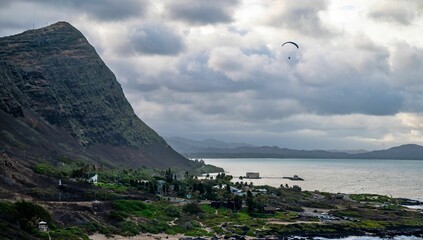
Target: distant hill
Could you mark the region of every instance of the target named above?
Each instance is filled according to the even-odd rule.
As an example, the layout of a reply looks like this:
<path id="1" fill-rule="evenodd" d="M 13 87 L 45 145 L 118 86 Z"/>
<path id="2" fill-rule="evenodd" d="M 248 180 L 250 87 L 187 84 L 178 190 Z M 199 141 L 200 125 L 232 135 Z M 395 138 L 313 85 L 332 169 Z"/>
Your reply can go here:
<path id="1" fill-rule="evenodd" d="M 194 141 L 181 138 L 167 138 L 170 145 L 186 156 L 192 158 L 303 158 L 348 159 L 400 159 L 423 160 L 423 146 L 413 144 L 409 144 L 391 148 L 390 149 L 373 151 L 355 150 L 344 151 L 336 150 L 327 151 L 323 150 L 298 150 L 285 148 L 281 148 L 276 146 L 252 146 L 247 144 L 237 143 L 227 143 L 215 140 Z"/>
<path id="2" fill-rule="evenodd" d="M 196 140 L 191 140 L 179 137 L 165 137 L 166 141 L 177 151 L 182 154 L 197 153 L 207 151 L 207 149 L 227 149 L 243 147 L 253 147 L 253 145 L 244 143 L 231 143 L 217 140 L 213 139 L 207 139 L 198 141 Z"/>
<path id="3" fill-rule="evenodd" d="M 67 22 L 59 22 L 44 28 L 26 31 L 16 35 L 0 38 L 0 150 L 5 151 L 11 156 L 24 161 L 43 161 L 63 156 L 82 159 L 94 163 L 112 166 L 141 167 L 190 167 L 192 162 L 173 150 L 157 133 L 136 116 L 115 76 L 102 60 L 81 32 Z"/>
<path id="4" fill-rule="evenodd" d="M 356 158 L 369 159 L 402 159 L 419 160 L 423 160 L 423 146 L 422 146 L 415 144 L 405 144 L 407 145 L 403 145 L 395 147 L 394 147 L 384 150 L 371 151 L 371 152 L 356 154 L 355 155 Z"/>
<path id="5" fill-rule="evenodd" d="M 357 154 L 361 153 L 365 153 L 369 152 L 369 151 L 361 149 L 357 150 L 327 150 L 328 152 L 341 153 Z"/>

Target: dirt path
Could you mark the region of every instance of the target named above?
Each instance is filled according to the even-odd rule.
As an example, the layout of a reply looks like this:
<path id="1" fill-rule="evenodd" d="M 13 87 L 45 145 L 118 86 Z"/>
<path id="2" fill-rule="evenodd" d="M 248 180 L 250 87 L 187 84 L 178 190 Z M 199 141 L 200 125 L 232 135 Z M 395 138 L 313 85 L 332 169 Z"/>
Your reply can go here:
<path id="1" fill-rule="evenodd" d="M 129 240 L 127 239 L 136 240 L 156 240 L 160 239 L 177 240 L 187 236 L 181 235 L 177 235 L 157 234 L 141 234 L 131 237 L 119 236 L 115 236 L 108 238 L 105 236 L 101 234 L 95 234 L 90 236 L 89 235 L 89 239 L 94 240 Z"/>

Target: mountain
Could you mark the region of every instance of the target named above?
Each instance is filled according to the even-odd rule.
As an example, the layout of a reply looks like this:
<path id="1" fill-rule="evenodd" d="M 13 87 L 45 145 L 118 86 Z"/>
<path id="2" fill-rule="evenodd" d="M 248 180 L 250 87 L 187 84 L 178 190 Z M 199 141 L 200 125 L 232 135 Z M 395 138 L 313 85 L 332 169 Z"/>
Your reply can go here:
<path id="1" fill-rule="evenodd" d="M 6 151 L 12 156 L 29 161 L 39 161 L 60 156 L 83 159 L 105 165 L 135 167 L 147 166 L 152 167 L 189 167 L 192 163 L 171 148 L 164 139 L 137 117 L 123 93 L 122 89 L 115 76 L 102 60 L 81 32 L 67 22 L 59 22 L 44 28 L 26 31 L 16 35 L 0 38 L 0 150 Z"/>
<path id="2" fill-rule="evenodd" d="M 368 159 L 400 159 L 419 160 L 423 160 L 423 146 L 418 145 L 414 144 L 405 144 L 407 145 L 403 145 L 395 147 L 394 147 L 384 150 L 378 150 L 365 153 L 355 154 L 356 159 L 357 158 Z"/>
<path id="3" fill-rule="evenodd" d="M 197 153 L 206 151 L 211 148 L 214 149 L 226 149 L 242 147 L 253 147 L 253 145 L 244 143 L 231 143 L 217 140 L 213 139 L 207 139 L 199 141 L 186 139 L 179 137 L 165 137 L 166 141 L 177 151 L 181 153 Z"/>
<path id="4" fill-rule="evenodd" d="M 258 147 L 256 146 L 254 147 L 242 147 L 222 149 L 223 148 L 209 148 L 205 149 L 201 152 L 184 153 L 187 157 L 198 158 L 350 158 L 351 154 L 338 152 L 332 152 L 321 150 L 297 150 L 285 148 L 281 148 L 276 146 L 262 146 Z"/>
<path id="5" fill-rule="evenodd" d="M 215 147 L 193 148 L 192 146 L 185 148 L 183 152 L 185 156 L 193 158 L 293 158 L 338 159 L 398 159 L 423 160 L 423 146 L 412 144 L 408 144 L 383 150 L 370 151 L 368 152 L 359 150 L 355 151 L 345 151 L 305 150 L 298 150 L 285 148 L 281 148 L 276 146 L 250 146 L 230 147 L 230 145 L 223 147 Z M 175 142 L 169 141 L 170 145 Z"/>
<path id="6" fill-rule="evenodd" d="M 326 150 L 329 152 L 342 153 L 357 154 L 365 153 L 369 152 L 369 151 L 362 149 L 358 149 L 360 150 Z"/>

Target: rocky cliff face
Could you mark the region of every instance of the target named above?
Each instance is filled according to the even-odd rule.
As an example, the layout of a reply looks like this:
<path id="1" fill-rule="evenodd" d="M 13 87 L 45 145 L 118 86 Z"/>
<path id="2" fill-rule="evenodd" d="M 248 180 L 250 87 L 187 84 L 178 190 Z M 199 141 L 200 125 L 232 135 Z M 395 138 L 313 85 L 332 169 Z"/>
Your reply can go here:
<path id="1" fill-rule="evenodd" d="M 136 116 L 132 108 L 124 96 L 121 88 L 114 75 L 100 58 L 94 49 L 77 29 L 65 22 L 60 22 L 45 28 L 27 31 L 17 35 L 0 38 L 0 110 L 12 116 L 27 128 L 33 128 L 28 119 L 34 120 L 57 132 L 65 129 L 64 137 L 73 143 L 67 144 L 67 148 L 73 148 L 73 152 L 79 151 L 89 158 L 106 159 L 114 162 L 118 161 L 131 162 L 131 166 L 188 166 L 190 162 L 171 149 L 163 139 Z M 12 133 L 14 129 L 7 129 L 7 123 L 0 124 L 3 135 L 8 135 L 8 139 L 12 138 L 21 143 L 20 149 L 29 149 L 33 146 Z M 34 141 L 40 142 L 43 137 L 47 143 L 49 139 L 35 129 Z M 43 148 L 52 148 L 60 152 L 61 147 L 55 146 L 50 142 Z M 4 143 L 10 149 L 14 149 L 10 141 Z"/>

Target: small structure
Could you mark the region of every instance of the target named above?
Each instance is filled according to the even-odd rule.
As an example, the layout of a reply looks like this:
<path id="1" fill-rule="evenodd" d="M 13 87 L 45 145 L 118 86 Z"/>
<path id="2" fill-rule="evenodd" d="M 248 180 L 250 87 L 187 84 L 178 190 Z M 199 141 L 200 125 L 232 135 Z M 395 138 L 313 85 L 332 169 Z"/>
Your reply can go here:
<path id="1" fill-rule="evenodd" d="M 88 181 L 90 183 L 97 184 L 98 180 L 98 174 L 95 174 L 95 175 L 89 178 Z"/>
<path id="2" fill-rule="evenodd" d="M 259 193 L 266 194 L 267 193 L 267 189 L 262 188 L 260 189 L 255 189 L 254 191 Z"/>
<path id="3" fill-rule="evenodd" d="M 157 192 L 160 194 L 165 194 L 165 186 L 166 182 L 163 180 L 158 180 L 157 183 Z"/>
<path id="4" fill-rule="evenodd" d="M 336 199 L 344 199 L 344 194 L 340 193 L 337 193 L 335 196 Z"/>
<path id="5" fill-rule="evenodd" d="M 246 178 L 253 179 L 260 179 L 260 177 L 259 172 L 247 172 L 246 174 Z"/>
<path id="6" fill-rule="evenodd" d="M 38 230 L 41 232 L 47 232 L 48 230 L 48 226 L 47 222 L 41 221 L 38 223 Z"/>
<path id="7" fill-rule="evenodd" d="M 232 186 L 230 186 L 230 192 L 234 194 L 235 195 L 239 196 L 243 196 L 247 194 L 242 190 Z M 213 186 L 213 189 L 222 189 L 222 190 L 227 188 L 226 184 L 225 184 L 220 185 L 222 186 L 218 185 Z"/>

